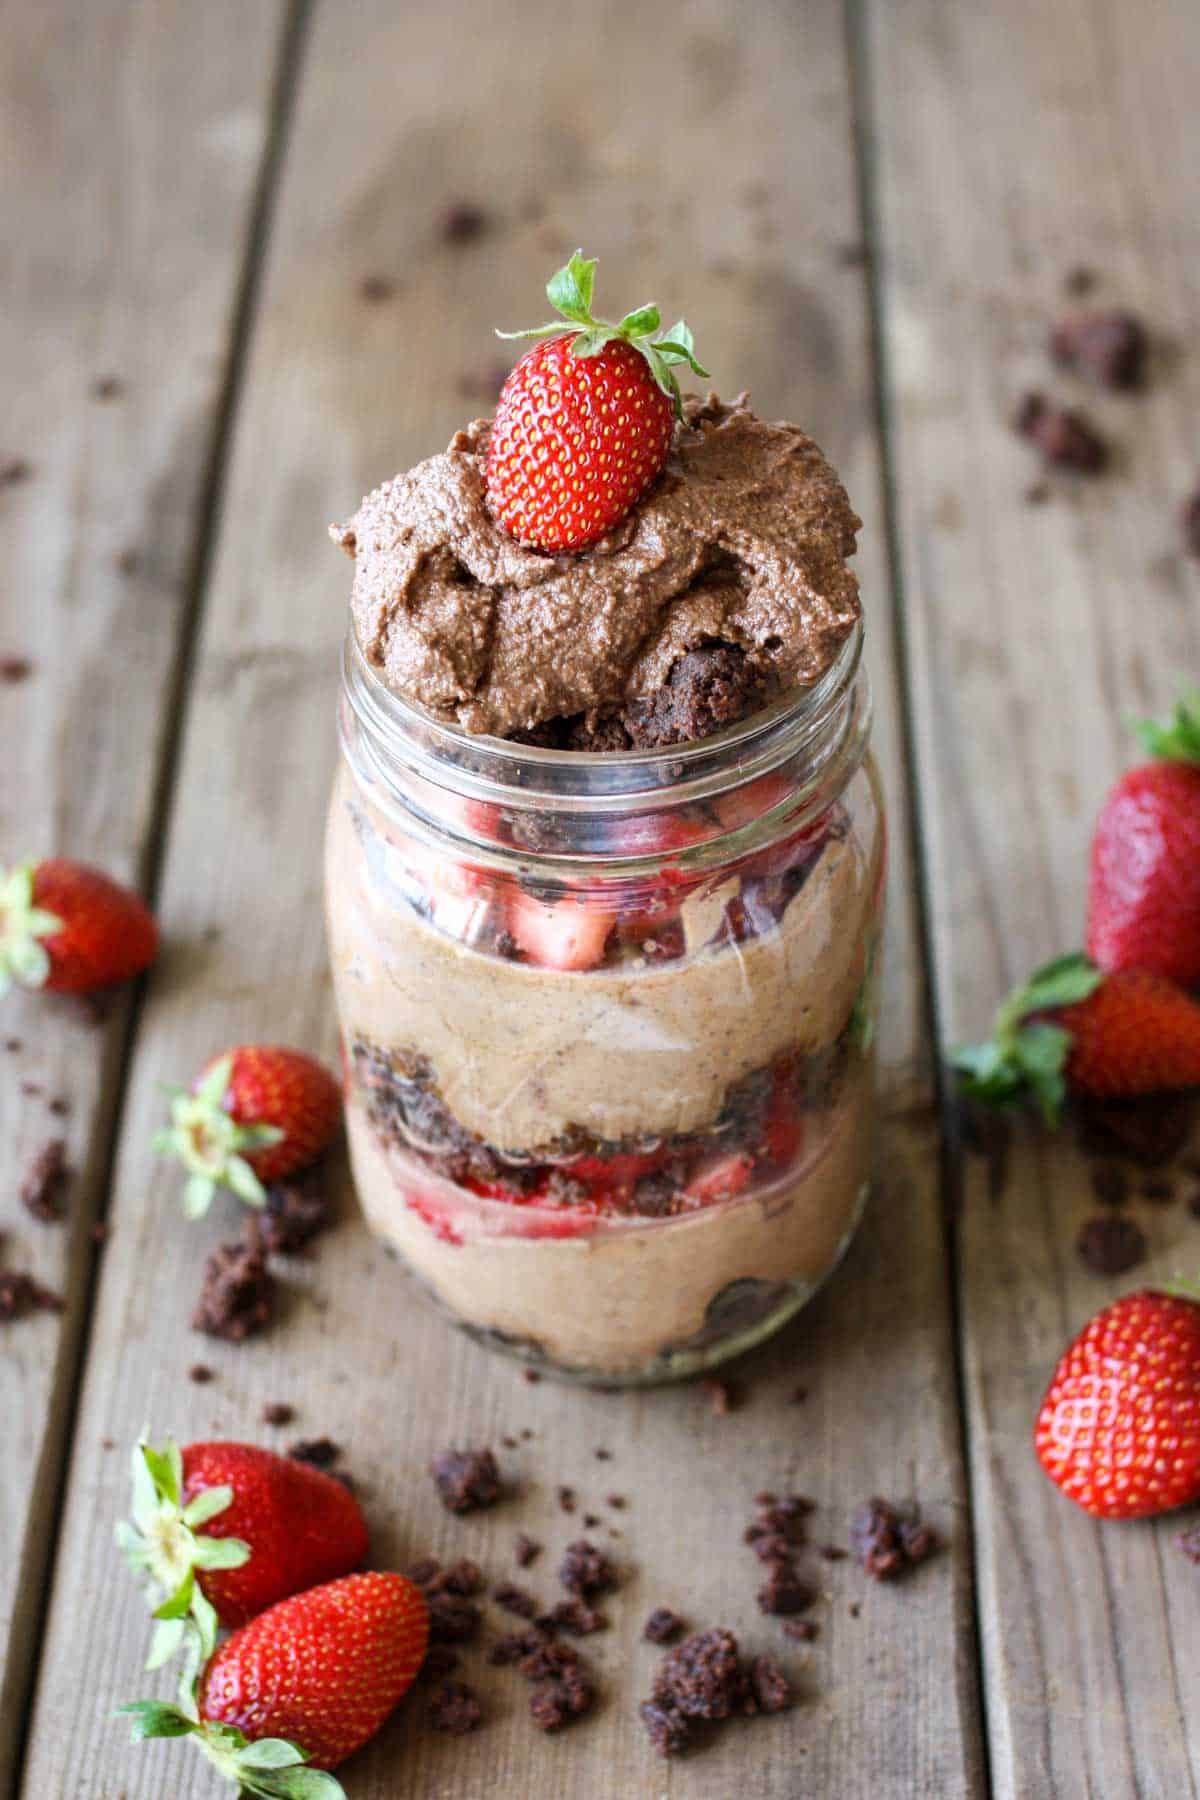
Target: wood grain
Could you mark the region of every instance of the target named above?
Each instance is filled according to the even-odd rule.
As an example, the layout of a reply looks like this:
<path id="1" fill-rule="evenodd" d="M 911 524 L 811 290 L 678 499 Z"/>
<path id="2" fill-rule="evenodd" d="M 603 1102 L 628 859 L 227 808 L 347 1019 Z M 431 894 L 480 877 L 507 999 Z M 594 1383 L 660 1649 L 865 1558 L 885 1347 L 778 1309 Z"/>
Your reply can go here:
<path id="1" fill-rule="evenodd" d="M 104 1267 L 24 1790 L 29 1799 L 81 1791 L 77 1770 L 91 1769 L 91 1793 L 207 1795 L 212 1779 L 171 1744 L 131 1752 L 104 1710 L 137 1689 L 146 1621 L 105 1541 L 125 1498 L 122 1453 L 140 1426 L 264 1437 L 262 1403 L 281 1398 L 299 1406 L 298 1431 L 334 1434 L 364 1482 L 381 1562 L 433 1551 L 475 1553 L 498 1580 L 510 1572 L 514 1531 L 526 1527 L 552 1546 L 529 1583 L 549 1593 L 553 1554 L 578 1526 L 555 1509 L 559 1481 L 616 1524 L 626 1581 L 595 1651 L 605 1695 L 600 1715 L 557 1741 L 535 1734 L 507 1671 L 480 1671 L 490 1722 L 475 1738 L 451 1743 L 424 1730 L 419 1692 L 345 1776 L 353 1796 L 626 1795 L 963 1795 L 980 1791 L 967 1554 L 939 1203 L 897 734 L 861 272 L 840 253 L 858 234 L 840 9 L 765 4 L 733 19 L 727 6 L 690 0 L 673 13 L 670 54 L 650 51 L 641 10 L 624 0 L 578 12 L 567 32 L 550 5 L 489 8 L 487 57 L 462 54 L 480 20 L 464 0 L 407 10 L 365 0 L 352 17 L 330 2 L 317 10 L 234 456 L 215 577 L 198 658 L 170 832 L 162 905 L 176 948 L 141 1023 L 115 1177 L 116 1233 Z M 274 1333 L 238 1349 L 201 1342 L 185 1329 L 204 1252 L 235 1226 L 231 1204 L 190 1232 L 175 1211 L 177 1180 L 146 1154 L 163 1078 L 188 1074 L 216 1045 L 248 1032 L 334 1050 L 320 918 L 318 840 L 333 752 L 332 712 L 347 570 L 322 542 L 325 520 L 346 515 L 366 486 L 443 443 L 474 403 L 458 387 L 496 359 L 488 327 L 535 313 L 543 274 L 579 240 L 602 258 L 603 292 L 685 305 L 724 388 L 751 385 L 765 411 L 800 417 L 835 454 L 867 519 L 863 564 L 878 680 L 879 739 L 897 807 L 885 1054 L 888 1120 L 880 1197 L 846 1267 L 792 1332 L 745 1368 L 745 1408 L 717 1419 L 696 1387 L 626 1397 L 535 1385 L 432 1318 L 346 1209 L 317 1261 L 287 1270 L 287 1306 Z M 844 1538 L 849 1509 L 871 1492 L 918 1495 L 953 1546 L 905 1589 L 869 1588 L 849 1563 L 829 1566 L 820 1642 L 799 1674 L 802 1702 L 790 1716 L 730 1731 L 703 1758 L 668 1769 L 654 1759 L 634 1712 L 654 1665 L 637 1632 L 652 1604 L 677 1604 L 695 1623 L 729 1622 L 761 1649 L 783 1641 L 754 1608 L 755 1567 L 739 1538 L 755 1490 L 796 1484 L 815 1493 L 829 1537 Z M 498 1441 L 525 1428 L 536 1434 L 505 1454 L 523 1496 L 477 1522 L 452 1522 L 437 1506 L 424 1465 L 445 1442 Z M 470 247 L 442 243 L 438 217 L 462 198 L 486 208 L 491 229 Z M 212 1387 L 190 1387 L 184 1371 L 200 1353 L 219 1373 Z M 365 276 L 396 283 L 390 299 L 363 300 Z M 595 1503 L 610 1489 L 630 1496 L 623 1513 Z M 812 1389 L 806 1407 L 785 1404 L 800 1379 Z M 93 1705 L 74 1704 L 85 1673 Z"/>
<path id="2" fill-rule="evenodd" d="M 0 864 L 56 851 L 92 861 L 133 882 L 146 876 L 175 665 L 188 611 L 190 577 L 264 131 L 280 9 L 264 5 L 248 20 L 234 0 L 209 6 L 100 0 L 93 4 L 6 8 L 0 52 L 0 135 L 5 237 L 0 353 L 5 395 L 2 456 L 27 465 L 24 477 L 0 482 L 0 563 L 4 569 L 0 654 L 30 660 L 29 678 L 0 686 L 5 775 L 0 797 Z M 5 1791 L 19 1732 L 47 1557 L 53 1546 L 56 1493 L 96 1255 L 89 1229 L 103 1207 L 129 996 L 98 1026 L 74 1006 L 11 994 L 4 1002 L 0 1039 L 21 1043 L 1 1053 L 0 1132 L 4 1257 L 64 1294 L 66 1310 L 2 1328 L 5 1454 L 0 1472 L 0 1669 L 0 1791 Z M 49 1136 L 65 1136 L 72 1170 L 66 1225 L 36 1225 L 16 1201 L 21 1175 Z M 226 55 L 235 27 L 241 49 L 235 66 Z M 69 1100 L 69 1118 L 56 1117 L 48 1102 Z"/>
<path id="3" fill-rule="evenodd" d="M 998 996 L 1042 957 L 1080 943 L 1089 827 L 1106 784 L 1135 754 L 1123 721 L 1171 705 L 1179 681 L 1200 669 L 1200 582 L 1178 543 L 1176 506 L 1195 479 L 1197 154 L 1183 127 L 1200 64 L 1200 17 L 1191 9 L 1072 0 L 1050 10 L 1020 1 L 1004 9 L 915 0 L 866 6 L 882 227 L 881 266 L 917 742 L 939 1008 L 948 1043 L 980 1035 Z M 1062 1502 L 1038 1471 L 1028 1443 L 1035 1410 L 1057 1353 L 1092 1310 L 1148 1272 L 1107 1283 L 1083 1272 L 1072 1246 L 1081 1221 L 1095 1210 L 1082 1162 L 1070 1145 L 1018 1133 L 1005 1186 L 993 1193 L 978 1162 L 963 1171 L 960 1274 L 989 1730 L 998 1796 L 1192 1795 L 1200 1782 L 1199 1687 L 1191 1574 L 1172 1541 L 1181 1521 L 1100 1527 Z M 1095 394 L 1050 369 L 1044 343 L 1069 268 L 1097 271 L 1096 299 L 1143 313 L 1160 343 L 1149 392 L 1139 399 Z M 1091 484 L 1054 477 L 1046 505 L 1023 498 L 1039 471 L 1007 422 L 1022 390 L 1036 385 L 1087 407 L 1117 449 L 1113 474 Z M 1153 1244 L 1152 1277 L 1196 1262 L 1197 1232 L 1180 1207 L 1139 1207 Z"/>

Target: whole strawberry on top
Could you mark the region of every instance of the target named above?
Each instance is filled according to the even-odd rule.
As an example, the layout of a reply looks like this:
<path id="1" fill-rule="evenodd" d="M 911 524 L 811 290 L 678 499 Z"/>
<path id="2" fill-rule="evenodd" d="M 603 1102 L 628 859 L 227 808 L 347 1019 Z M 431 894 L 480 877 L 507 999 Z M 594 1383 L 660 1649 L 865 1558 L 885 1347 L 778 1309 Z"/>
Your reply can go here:
<path id="1" fill-rule="evenodd" d="M 1136 729 L 1140 740 L 1154 759 L 1127 772 L 1107 796 L 1095 828 L 1092 844 L 1086 945 L 1089 955 L 1104 970 L 1142 967 L 1188 987 L 1200 984 L 1200 692 L 1194 690 L 1179 704 L 1168 726 L 1143 721 Z"/>
<path id="2" fill-rule="evenodd" d="M 1150 1516 L 1200 1500 L 1200 1306 L 1192 1299 L 1161 1292 L 1146 1291 L 1123 1297 L 1094 1317 L 1062 1356 L 1040 1408 L 1035 1427 L 1035 1450 L 1050 1479 L 1089 1514 L 1109 1518 Z"/>
<path id="3" fill-rule="evenodd" d="M 662 469 L 682 407 L 675 366 L 685 363 L 702 378 L 708 373 L 696 359 L 692 334 L 682 318 L 664 333 L 656 305 L 642 305 L 615 323 L 594 317 L 591 310 L 596 263 L 577 251 L 546 285 L 547 297 L 563 318 L 531 330 L 497 333 L 502 339 L 544 339 L 522 357 L 504 383 L 493 419 L 486 471 L 487 502 L 496 520 L 523 545 L 551 552 L 577 551 L 601 537 L 623 518 Z"/>
<path id="4" fill-rule="evenodd" d="M 163 1451 L 139 1442 L 132 1455 L 133 1523 L 118 1524 L 116 1542 L 137 1576 L 147 1583 L 157 1622 L 147 1667 L 159 1667 L 180 1649 L 190 1623 L 198 1634 L 202 1655 L 211 1654 L 217 1626 L 239 1626 L 288 1595 L 356 1570 L 365 1558 L 369 1540 L 361 1508 L 343 1484 L 317 1468 L 262 1448 L 235 1442 L 200 1442 L 181 1448 L 169 1437 Z"/>
<path id="5" fill-rule="evenodd" d="M 91 866 L 61 858 L 22 862 L 0 877 L 0 995 L 16 980 L 26 986 L 82 994 L 132 979 L 154 960 L 160 938 L 155 918 L 137 895 Z"/>
<path id="6" fill-rule="evenodd" d="M 341 1784 L 328 1773 L 372 1737 L 412 1684 L 426 1652 L 429 1613 L 420 1590 L 403 1575 L 370 1571 L 331 1582 L 280 1602 L 234 1633 L 213 1655 L 199 1676 L 194 1703 L 181 1708 L 154 1701 L 138 1701 L 117 1710 L 133 1717 L 133 1741 L 187 1735 L 244 1794 L 306 1800 L 346 1799 Z"/>
<path id="7" fill-rule="evenodd" d="M 189 1217 L 198 1217 L 208 1209 L 217 1185 L 227 1186 L 240 1198 L 253 1205 L 265 1204 L 264 1185 L 280 1181 L 316 1160 L 335 1138 L 341 1119 L 341 1092 L 330 1071 L 310 1056 L 285 1047 L 253 1044 L 237 1046 L 213 1059 L 201 1073 L 193 1089 L 171 1088 L 171 1124 L 154 1134 L 153 1147 L 161 1153 L 178 1157 L 189 1174 L 183 1205 Z"/>
<path id="8" fill-rule="evenodd" d="M 966 1094 L 996 1105 L 1031 1097 L 1050 1123 L 1057 1123 L 1067 1092 L 1110 1099 L 1200 1086 L 1200 1004 L 1164 977 L 1134 969 L 1105 975 L 1085 957 L 1074 952 L 1042 966 L 1004 1001 L 995 1015 L 993 1038 L 984 1044 L 957 1048 L 951 1058 Z"/>

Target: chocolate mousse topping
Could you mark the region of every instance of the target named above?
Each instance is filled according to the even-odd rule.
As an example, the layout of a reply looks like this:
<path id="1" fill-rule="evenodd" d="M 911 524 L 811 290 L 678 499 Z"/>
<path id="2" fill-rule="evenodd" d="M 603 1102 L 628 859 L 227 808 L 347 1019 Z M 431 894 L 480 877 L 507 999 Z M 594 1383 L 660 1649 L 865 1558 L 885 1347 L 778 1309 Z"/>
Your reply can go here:
<path id="1" fill-rule="evenodd" d="M 689 689 L 696 682 L 691 653 L 722 646 L 740 653 L 705 677 L 709 705 L 682 709 L 709 730 L 728 722 L 730 683 L 757 706 L 776 691 L 815 680 L 829 667 L 859 616 L 858 582 L 847 566 L 859 524 L 840 481 L 813 441 L 793 425 L 760 421 L 741 397 L 728 406 L 712 395 L 705 403 L 691 396 L 664 471 L 620 525 L 580 555 L 548 555 L 522 547 L 490 517 L 483 493 L 490 424 L 480 419 L 456 435 L 447 450 L 379 487 L 332 537 L 357 561 L 352 596 L 353 622 L 364 654 L 389 687 L 464 731 L 502 736 L 530 733 L 550 720 L 586 720 L 620 718 L 629 743 L 681 741 L 663 730 L 661 695 L 680 664 Z M 606 735 L 596 748 L 625 747 Z"/>

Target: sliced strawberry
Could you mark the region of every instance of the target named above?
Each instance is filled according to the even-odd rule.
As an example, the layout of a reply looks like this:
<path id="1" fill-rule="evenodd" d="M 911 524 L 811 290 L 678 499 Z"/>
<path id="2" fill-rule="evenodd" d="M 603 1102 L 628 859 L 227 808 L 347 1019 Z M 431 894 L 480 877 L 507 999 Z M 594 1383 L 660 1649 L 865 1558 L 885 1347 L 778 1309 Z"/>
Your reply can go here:
<path id="1" fill-rule="evenodd" d="M 745 1151 L 729 1151 L 716 1156 L 700 1166 L 689 1178 L 685 1191 L 691 1199 L 702 1205 L 706 1205 L 733 1197 L 745 1189 L 750 1182 L 754 1167 L 754 1158 Z"/>
<path id="2" fill-rule="evenodd" d="M 609 1188 L 630 1186 L 642 1177 L 660 1169 L 667 1160 L 670 1153 L 664 1146 L 655 1150 L 644 1152 L 620 1152 L 608 1157 L 594 1156 L 582 1156 L 564 1165 L 564 1173 L 587 1184 Z"/>
<path id="3" fill-rule="evenodd" d="M 508 929 L 531 961 L 539 966 L 562 971 L 582 971 L 597 967 L 603 962 L 607 940 L 616 920 L 616 913 L 592 908 L 569 896 L 549 903 L 538 900 L 521 889 L 513 889 L 508 901 Z"/>
<path id="4" fill-rule="evenodd" d="M 771 1103 L 764 1129 L 764 1146 L 766 1155 L 773 1167 L 779 1169 L 789 1166 L 800 1154 L 803 1144 L 803 1122 L 783 1096 L 777 1092 Z"/>

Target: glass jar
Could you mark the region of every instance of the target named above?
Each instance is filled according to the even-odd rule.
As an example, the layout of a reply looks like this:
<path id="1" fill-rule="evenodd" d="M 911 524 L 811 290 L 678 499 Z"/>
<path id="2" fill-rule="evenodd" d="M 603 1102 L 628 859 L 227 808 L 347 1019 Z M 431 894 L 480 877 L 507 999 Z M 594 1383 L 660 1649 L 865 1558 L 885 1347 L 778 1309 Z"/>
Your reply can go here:
<path id="1" fill-rule="evenodd" d="M 348 1132 L 356 1185 L 368 1221 L 457 1324 L 481 1341 L 572 1376 L 605 1383 L 658 1381 L 699 1371 L 765 1338 L 810 1298 L 841 1258 L 865 1204 L 871 1156 L 872 1047 L 885 848 L 879 777 L 867 752 L 870 705 L 857 628 L 820 682 L 707 740 L 647 753 L 575 754 L 466 735 L 408 704 L 381 684 L 349 634 L 340 711 L 341 756 L 326 846 L 328 922 L 346 1071 Z"/>

